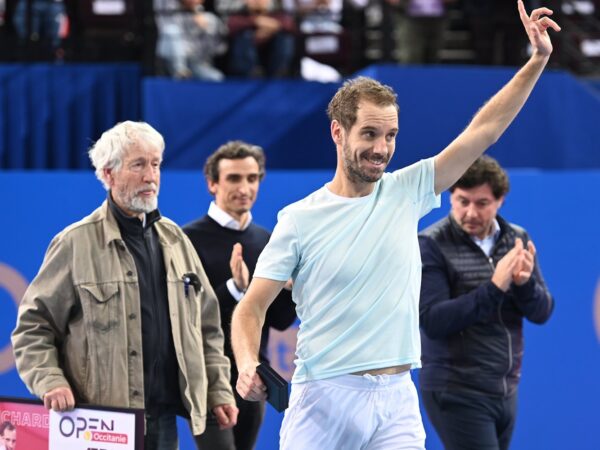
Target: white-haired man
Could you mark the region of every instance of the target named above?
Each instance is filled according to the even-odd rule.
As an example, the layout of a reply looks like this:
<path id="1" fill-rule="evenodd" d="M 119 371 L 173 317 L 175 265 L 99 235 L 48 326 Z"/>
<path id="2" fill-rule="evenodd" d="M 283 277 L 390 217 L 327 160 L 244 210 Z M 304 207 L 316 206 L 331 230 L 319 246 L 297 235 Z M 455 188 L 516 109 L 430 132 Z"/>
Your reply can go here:
<path id="1" fill-rule="evenodd" d="M 146 123 L 122 122 L 105 132 L 89 152 L 97 176 L 108 192 L 106 201 L 92 214 L 62 231 L 51 242 L 40 271 L 27 290 L 19 308 L 17 325 L 12 337 L 18 372 L 32 393 L 42 398 L 47 408 L 59 411 L 71 409 L 78 403 L 123 407 L 144 408 L 146 412 L 145 449 L 174 449 L 178 447 L 176 416 L 188 417 L 195 435 L 203 433 L 207 411 L 212 410 L 222 427 L 233 427 L 237 418 L 237 410 L 229 382 L 229 362 L 223 353 L 223 340 L 217 300 L 194 249 L 185 235 L 175 223 L 161 216 L 157 208 L 164 140 L 160 134 Z"/>

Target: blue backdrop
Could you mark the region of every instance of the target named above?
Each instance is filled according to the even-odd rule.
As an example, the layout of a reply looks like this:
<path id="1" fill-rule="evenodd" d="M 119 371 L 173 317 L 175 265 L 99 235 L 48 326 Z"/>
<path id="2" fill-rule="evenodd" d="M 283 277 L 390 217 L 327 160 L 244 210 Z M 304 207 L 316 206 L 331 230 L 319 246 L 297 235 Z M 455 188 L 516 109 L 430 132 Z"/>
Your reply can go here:
<path id="1" fill-rule="evenodd" d="M 598 430 L 598 401 L 600 397 L 600 347 L 593 320 L 594 300 L 596 295 L 596 308 L 600 307 L 600 241 L 597 237 L 600 210 L 597 195 L 600 190 L 600 171 L 554 172 L 511 170 L 512 190 L 501 212 L 505 217 L 526 227 L 537 245 L 540 263 L 549 286 L 556 299 L 556 310 L 548 324 L 541 326 L 526 324 L 526 347 L 520 395 L 519 416 L 512 448 L 518 450 L 542 449 L 547 450 L 597 450 L 600 446 L 600 434 Z M 18 172 L 0 173 L 0 195 L 3 200 L 3 211 L 0 223 L 0 395 L 28 395 L 10 361 L 10 332 L 14 326 L 19 292 L 36 274 L 48 244 L 55 233 L 87 214 L 101 202 L 105 193 L 91 171 L 86 173 L 42 172 L 24 173 Z M 271 171 L 264 181 L 254 213 L 256 221 L 270 228 L 275 224 L 276 211 L 319 187 L 332 176 L 330 171 Z M 204 214 L 210 199 L 200 172 L 167 172 L 163 173 L 160 201 L 162 213 L 182 224 Z M 260 435 L 258 450 L 277 450 L 277 434 L 281 417 L 268 407 L 267 419 Z M 445 196 L 441 206 L 422 221 L 421 228 L 447 213 L 448 202 Z M 426 420 L 428 434 L 427 449 L 442 449 L 435 435 Z M 181 429 L 182 449 L 193 449 L 185 424 Z M 275 355 L 275 364 L 280 365 L 287 347 Z"/>
<path id="2" fill-rule="evenodd" d="M 282 169 L 314 169 L 334 167 L 335 151 L 330 142 L 328 121 L 325 112 L 329 100 L 339 85 L 314 83 L 295 80 L 204 82 L 142 77 L 138 67 L 131 65 L 0 65 L 0 168 L 23 169 L 47 169 L 90 168 L 86 150 L 108 128 L 119 120 L 147 120 L 165 136 L 168 148 L 164 168 L 183 169 L 200 168 L 207 155 L 227 140 L 241 138 L 266 148 L 270 168 Z M 555 169 L 600 168 L 600 95 L 592 83 L 585 83 L 564 72 L 546 71 L 517 120 L 494 147 L 494 153 L 504 166 Z M 510 79 L 516 70 L 506 68 L 373 66 L 363 72 L 393 86 L 398 93 L 401 107 L 397 153 L 391 167 L 398 167 L 441 150 L 465 127 L 477 109 Z"/>
<path id="3" fill-rule="evenodd" d="M 181 169 L 201 167 L 207 156 L 226 140 L 243 139 L 265 147 L 269 167 L 292 169 L 333 167 L 335 163 L 335 149 L 331 143 L 329 125 L 325 112 L 330 99 L 339 85 L 287 81 L 254 82 L 217 84 L 146 78 L 143 82 L 143 100 L 142 117 L 163 133 L 169 146 L 165 167 Z M 397 168 L 438 152 L 450 143 L 466 126 L 476 111 L 515 74 L 515 69 L 502 68 L 374 66 L 362 72 L 392 86 L 397 93 L 400 106 L 400 125 L 395 156 L 390 167 Z M 552 169 L 600 168 L 600 96 L 596 90 L 567 73 L 556 71 L 546 71 L 517 119 L 493 148 L 494 155 L 506 167 L 533 167 Z"/>
<path id="4" fill-rule="evenodd" d="M 16 169 L 83 168 L 90 167 L 86 150 L 104 131 L 119 121 L 128 119 L 139 120 L 141 69 L 135 64 L 81 64 L 77 65 L 19 64 L 0 64 L 0 167 Z"/>

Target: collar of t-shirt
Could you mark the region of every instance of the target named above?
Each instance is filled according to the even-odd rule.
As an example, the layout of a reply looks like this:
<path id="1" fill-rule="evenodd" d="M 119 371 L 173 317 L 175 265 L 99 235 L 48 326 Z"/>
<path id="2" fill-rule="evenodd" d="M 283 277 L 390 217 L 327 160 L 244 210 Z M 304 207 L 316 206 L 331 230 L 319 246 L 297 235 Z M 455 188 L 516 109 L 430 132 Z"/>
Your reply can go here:
<path id="1" fill-rule="evenodd" d="M 252 220 L 252 215 L 250 211 L 248 213 L 248 219 L 243 227 L 239 222 L 226 212 L 216 205 L 216 204 L 213 200 L 209 207 L 208 216 L 214 220 L 223 227 L 228 228 L 234 230 L 242 231 L 248 228 Z"/>
<path id="2" fill-rule="evenodd" d="M 492 229 L 491 233 L 482 239 L 475 236 L 471 236 L 472 240 L 477 244 L 488 257 L 490 256 L 492 249 L 498 238 L 500 234 L 500 227 L 498 222 L 495 218 L 492 223 Z"/>

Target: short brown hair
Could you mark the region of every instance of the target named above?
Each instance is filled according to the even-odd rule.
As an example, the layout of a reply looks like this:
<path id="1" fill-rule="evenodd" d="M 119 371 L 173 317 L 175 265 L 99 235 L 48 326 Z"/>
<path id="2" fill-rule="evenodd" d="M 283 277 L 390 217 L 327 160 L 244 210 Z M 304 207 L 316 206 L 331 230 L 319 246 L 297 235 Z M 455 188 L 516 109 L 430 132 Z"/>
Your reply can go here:
<path id="1" fill-rule="evenodd" d="M 243 141 L 237 140 L 235 141 L 230 141 L 224 144 L 208 157 L 204 166 L 204 175 L 208 181 L 218 182 L 219 176 L 219 162 L 223 159 L 244 159 L 248 157 L 254 158 L 258 164 L 259 168 L 259 180 L 263 180 L 265 173 L 265 166 L 266 158 L 263 149 L 259 146 L 247 143 Z"/>
<path id="2" fill-rule="evenodd" d="M 347 80 L 338 90 L 328 105 L 327 112 L 329 119 L 338 121 L 345 130 L 350 130 L 357 120 L 357 112 L 359 102 L 364 99 L 379 106 L 386 106 L 393 105 L 399 112 L 399 106 L 397 102 L 397 96 L 391 87 L 383 84 L 371 78 L 361 76 L 353 79 Z"/>
<path id="3" fill-rule="evenodd" d="M 508 193 L 510 186 L 508 176 L 506 172 L 495 159 L 487 155 L 483 155 L 478 158 L 467 170 L 463 175 L 449 190 L 452 192 L 457 188 L 464 189 L 469 189 L 480 186 L 485 184 L 489 185 L 495 198 L 499 199 Z"/>

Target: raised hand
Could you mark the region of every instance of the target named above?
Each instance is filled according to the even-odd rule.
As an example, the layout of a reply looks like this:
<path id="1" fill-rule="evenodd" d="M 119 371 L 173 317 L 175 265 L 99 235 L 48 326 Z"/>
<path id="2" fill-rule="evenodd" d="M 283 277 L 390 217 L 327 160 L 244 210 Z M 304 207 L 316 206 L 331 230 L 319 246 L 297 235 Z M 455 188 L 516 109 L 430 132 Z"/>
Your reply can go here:
<path id="1" fill-rule="evenodd" d="M 513 273 L 513 282 L 517 285 L 522 285 L 526 283 L 530 278 L 534 268 L 536 250 L 535 246 L 532 241 L 529 241 L 527 247 L 522 250 L 519 255 L 519 263 L 515 269 Z"/>
<path id="2" fill-rule="evenodd" d="M 248 288 L 249 280 L 249 271 L 247 266 L 243 259 L 242 252 L 242 246 L 240 243 L 236 243 L 233 247 L 232 254 L 230 260 L 230 267 L 232 275 L 233 280 L 236 286 L 239 291 L 244 292 Z"/>
<path id="3" fill-rule="evenodd" d="M 545 7 L 535 9 L 528 15 L 523 4 L 522 0 L 518 0 L 518 6 L 519 14 L 533 48 L 533 53 L 542 56 L 548 57 L 552 52 L 553 48 L 547 29 L 550 28 L 557 32 L 561 30 L 560 26 L 554 21 L 548 17 L 553 14 L 553 11 Z"/>
<path id="4" fill-rule="evenodd" d="M 514 274 L 519 271 L 521 264 L 521 253 L 523 250 L 523 244 L 521 239 L 517 238 L 514 247 L 498 261 L 491 281 L 500 289 L 505 292 L 509 289 L 512 282 Z"/>

